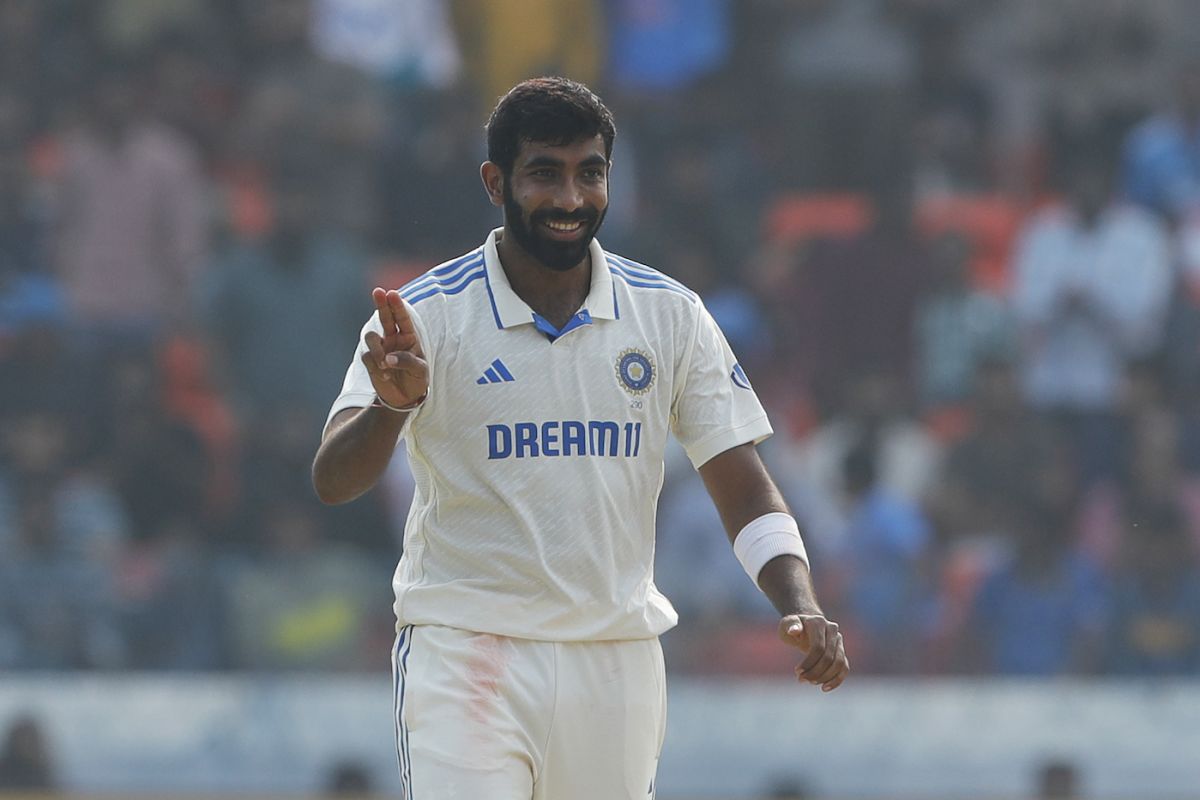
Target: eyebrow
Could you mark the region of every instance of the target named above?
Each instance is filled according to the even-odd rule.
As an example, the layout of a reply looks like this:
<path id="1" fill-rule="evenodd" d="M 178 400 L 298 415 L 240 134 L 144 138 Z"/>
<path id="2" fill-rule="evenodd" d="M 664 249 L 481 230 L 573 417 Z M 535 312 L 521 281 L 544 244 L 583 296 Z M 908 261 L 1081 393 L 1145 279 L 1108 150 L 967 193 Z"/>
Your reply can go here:
<path id="1" fill-rule="evenodd" d="M 556 158 L 546 155 L 541 155 L 531 159 L 522 166 L 522 169 L 534 169 L 544 167 L 551 167 L 560 168 L 564 166 L 566 162 L 561 159 Z M 608 161 L 604 156 L 598 154 L 594 154 L 580 161 L 580 167 L 603 166 L 607 165 Z"/>

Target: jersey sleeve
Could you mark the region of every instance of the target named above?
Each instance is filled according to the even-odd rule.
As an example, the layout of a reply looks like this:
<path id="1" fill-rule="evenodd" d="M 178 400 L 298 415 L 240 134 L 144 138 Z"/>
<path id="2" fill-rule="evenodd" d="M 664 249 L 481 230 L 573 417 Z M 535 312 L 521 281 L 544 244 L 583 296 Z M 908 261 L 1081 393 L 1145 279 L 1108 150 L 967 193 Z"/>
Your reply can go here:
<path id="1" fill-rule="evenodd" d="M 773 432 L 763 408 L 744 371 L 738 363 L 724 336 L 707 310 L 701 305 L 690 345 L 681 365 L 681 376 L 672 409 L 672 430 L 697 469 L 713 457 L 733 447 L 750 442 L 759 443 Z"/>
<path id="2" fill-rule="evenodd" d="M 338 413 L 348 408 L 361 408 L 369 406 L 374 402 L 376 394 L 368 372 L 361 359 L 362 355 L 367 349 L 364 339 L 367 331 L 374 331 L 382 336 L 382 327 L 377 313 L 372 313 L 360 331 L 356 350 L 346 373 L 341 390 L 330 409 L 325 422 L 324 430 Z M 425 326 L 409 303 L 408 309 L 430 369 L 432 383 L 433 360 L 432 355 L 432 344 Z M 402 434 L 408 429 L 409 424 L 424 406 L 424 404 L 408 414 Z"/>

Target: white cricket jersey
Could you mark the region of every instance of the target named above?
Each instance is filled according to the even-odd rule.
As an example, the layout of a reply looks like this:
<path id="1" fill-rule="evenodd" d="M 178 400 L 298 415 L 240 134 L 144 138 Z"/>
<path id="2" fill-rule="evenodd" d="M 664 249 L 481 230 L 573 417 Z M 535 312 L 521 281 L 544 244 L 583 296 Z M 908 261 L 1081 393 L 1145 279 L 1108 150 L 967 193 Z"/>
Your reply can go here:
<path id="1" fill-rule="evenodd" d="M 402 288 L 430 369 L 428 400 L 409 416 L 403 429 L 416 487 L 405 530 L 403 553 L 393 579 L 399 624 L 433 624 L 535 640 L 570 641 L 649 638 L 674 626 L 678 615 L 653 584 L 655 518 L 668 433 L 674 432 L 696 467 L 731 447 L 764 439 L 772 432 L 763 408 L 725 340 L 697 295 L 672 278 L 591 244 L 592 284 L 584 306 L 560 331 L 536 314 L 511 289 L 496 251 L 497 229 L 480 248 L 435 268 Z M 369 406 L 375 396 L 366 370 L 356 355 L 328 419 L 345 408 Z M 362 330 L 381 330 L 376 314 Z"/>

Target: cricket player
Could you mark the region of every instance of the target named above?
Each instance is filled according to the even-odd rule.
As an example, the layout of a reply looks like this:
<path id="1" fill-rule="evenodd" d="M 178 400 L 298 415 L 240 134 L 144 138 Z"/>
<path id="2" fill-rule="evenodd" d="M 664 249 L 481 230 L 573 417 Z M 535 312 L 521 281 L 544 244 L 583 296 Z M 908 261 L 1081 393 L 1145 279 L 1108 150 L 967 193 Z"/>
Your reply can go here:
<path id="1" fill-rule="evenodd" d="M 781 639 L 802 651 L 797 678 L 828 691 L 840 686 L 850 669 L 838 625 L 824 616 L 814 595 L 801 533 L 754 447 L 773 432 L 751 384 L 698 295 L 659 271 L 604 250 L 595 238 L 605 216 L 615 126 L 610 112 L 588 88 L 571 80 L 540 78 L 520 83 L 499 101 L 487 124 L 488 159 L 481 167 L 482 186 L 505 220 L 477 249 L 437 267 L 399 290 L 374 289 L 375 313 L 366 324 L 341 392 L 333 404 L 313 467 L 314 487 L 325 503 L 349 502 L 375 485 L 404 437 L 416 485 L 394 583 L 398 635 L 393 654 L 396 735 L 402 785 L 407 800 L 640 800 L 651 797 L 665 729 L 664 668 L 658 638 L 678 617 L 653 583 L 654 524 L 668 434 L 675 434 L 703 478 L 743 567 L 779 611 Z"/>

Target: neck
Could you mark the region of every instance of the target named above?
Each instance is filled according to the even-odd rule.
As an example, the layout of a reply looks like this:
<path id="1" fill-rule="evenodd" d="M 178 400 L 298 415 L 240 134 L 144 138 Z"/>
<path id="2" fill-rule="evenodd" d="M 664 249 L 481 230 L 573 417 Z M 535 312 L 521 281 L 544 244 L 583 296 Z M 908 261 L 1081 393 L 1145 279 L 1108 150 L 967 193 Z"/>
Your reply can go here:
<path id="1" fill-rule="evenodd" d="M 519 244 L 514 236 L 507 235 L 507 231 L 497 240 L 497 252 L 510 285 L 517 296 L 535 312 L 560 329 L 582 306 L 588 295 L 591 283 L 591 265 L 590 252 L 580 263 L 568 270 L 560 271 L 550 269 L 542 264 Z"/>

